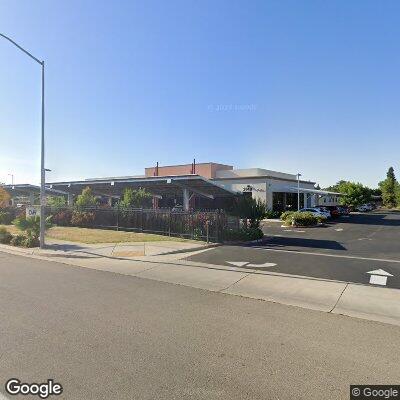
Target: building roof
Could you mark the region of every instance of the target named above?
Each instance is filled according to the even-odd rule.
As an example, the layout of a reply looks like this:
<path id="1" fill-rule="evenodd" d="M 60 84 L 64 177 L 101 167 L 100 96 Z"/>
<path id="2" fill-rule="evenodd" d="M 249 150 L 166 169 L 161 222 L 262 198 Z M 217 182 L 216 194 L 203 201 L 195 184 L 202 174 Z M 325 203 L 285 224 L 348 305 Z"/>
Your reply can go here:
<path id="1" fill-rule="evenodd" d="M 187 189 L 201 196 L 213 199 L 216 197 L 229 197 L 240 194 L 227 189 L 216 183 L 197 175 L 184 175 L 182 176 L 149 177 L 112 179 L 98 179 L 78 181 L 57 182 L 47 184 L 51 188 L 74 194 L 80 194 L 85 187 L 90 187 L 97 194 L 107 196 L 121 196 L 125 188 L 131 188 L 135 189 L 144 188 L 156 196 L 171 195 L 181 195 L 183 189 Z"/>
<path id="2" fill-rule="evenodd" d="M 6 191 L 12 195 L 23 196 L 28 196 L 33 193 L 34 194 L 39 194 L 40 192 L 40 186 L 28 184 L 16 184 L 12 185 L 1 185 Z M 46 189 L 46 194 L 49 195 L 53 195 L 57 196 L 66 195 L 66 193 L 62 191 L 53 189 L 47 186 Z"/>

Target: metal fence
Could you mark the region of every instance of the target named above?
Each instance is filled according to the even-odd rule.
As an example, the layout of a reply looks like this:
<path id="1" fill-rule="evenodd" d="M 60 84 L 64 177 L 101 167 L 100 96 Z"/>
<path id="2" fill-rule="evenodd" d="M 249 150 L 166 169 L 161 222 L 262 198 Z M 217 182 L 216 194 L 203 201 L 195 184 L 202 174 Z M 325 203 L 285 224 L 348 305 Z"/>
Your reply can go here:
<path id="1" fill-rule="evenodd" d="M 224 231 L 229 228 L 234 229 L 239 226 L 239 219 L 235 217 L 227 216 L 224 211 L 207 211 L 175 212 L 168 209 L 150 209 L 120 208 L 116 207 L 112 208 L 101 208 L 97 207 L 81 208 L 70 207 L 60 208 L 53 208 L 47 207 L 46 215 L 52 215 L 52 223 L 62 226 L 77 226 L 81 227 L 109 229 L 159 234 L 207 241 L 218 242 L 222 240 Z"/>

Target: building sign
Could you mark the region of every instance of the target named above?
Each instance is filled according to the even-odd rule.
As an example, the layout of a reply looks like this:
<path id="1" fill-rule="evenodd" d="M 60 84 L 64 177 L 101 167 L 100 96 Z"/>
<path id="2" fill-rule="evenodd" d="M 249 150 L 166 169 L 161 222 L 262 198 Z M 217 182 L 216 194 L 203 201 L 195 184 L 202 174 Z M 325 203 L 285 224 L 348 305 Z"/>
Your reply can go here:
<path id="1" fill-rule="evenodd" d="M 38 206 L 27 206 L 26 209 L 26 217 L 32 217 L 39 216 L 40 214 L 40 207 Z"/>
<path id="2" fill-rule="evenodd" d="M 250 193 L 254 191 L 255 192 L 264 192 L 266 191 L 260 188 L 256 188 L 250 185 L 246 185 L 248 186 L 243 187 L 243 193 Z"/>

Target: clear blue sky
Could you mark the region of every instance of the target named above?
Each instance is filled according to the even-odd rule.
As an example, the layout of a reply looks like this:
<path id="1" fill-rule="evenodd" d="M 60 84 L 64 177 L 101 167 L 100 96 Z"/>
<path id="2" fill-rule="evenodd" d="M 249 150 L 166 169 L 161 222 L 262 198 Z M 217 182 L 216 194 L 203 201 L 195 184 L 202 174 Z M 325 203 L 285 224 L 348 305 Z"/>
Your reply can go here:
<path id="1" fill-rule="evenodd" d="M 120 175 L 142 174 L 144 167 L 159 164 L 190 163 L 192 159 L 228 163 L 240 168 L 259 167 L 293 173 L 300 171 L 306 179 L 317 180 L 323 187 L 344 178 L 375 186 L 391 164 L 400 173 L 399 151 L 400 147 L 400 2 L 396 0 L 274 1 L 168 1 L 2 0 L 0 4 L 0 31 L 12 37 L 39 58 L 45 59 L 47 70 L 46 94 L 47 114 L 47 167 L 53 170 L 48 180 Z M 0 40 L 0 181 L 10 181 L 9 173 L 15 173 L 16 183 L 39 182 L 40 94 L 40 67 L 4 40 Z"/>

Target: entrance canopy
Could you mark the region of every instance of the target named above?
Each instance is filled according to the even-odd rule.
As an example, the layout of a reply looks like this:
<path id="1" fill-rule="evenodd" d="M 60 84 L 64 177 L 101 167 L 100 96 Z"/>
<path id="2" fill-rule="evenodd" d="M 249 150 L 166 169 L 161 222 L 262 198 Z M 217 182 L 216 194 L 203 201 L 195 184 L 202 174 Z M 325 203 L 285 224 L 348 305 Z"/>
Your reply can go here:
<path id="1" fill-rule="evenodd" d="M 322 196 L 342 196 L 343 194 L 341 193 L 328 191 L 316 189 L 311 189 L 301 188 L 301 186 L 299 191 L 302 193 L 307 193 L 316 194 Z M 298 188 L 296 187 L 289 187 L 285 189 L 285 191 L 294 192 L 298 193 Z"/>
<path id="2" fill-rule="evenodd" d="M 48 188 L 59 190 L 67 193 L 71 195 L 79 195 L 85 187 L 90 187 L 94 193 L 101 196 L 116 197 L 120 197 L 126 188 L 131 188 L 135 190 L 143 188 L 156 197 L 162 198 L 166 196 L 173 196 L 177 197 L 182 196 L 182 193 L 187 191 L 198 196 L 207 198 L 212 200 L 216 198 L 237 196 L 239 193 L 227 189 L 209 180 L 197 175 L 185 175 L 181 176 L 151 177 L 113 178 L 97 179 L 77 181 L 61 182 L 57 182 L 48 184 Z"/>
<path id="3" fill-rule="evenodd" d="M 327 190 L 314 189 L 310 189 L 302 188 L 303 187 L 297 188 L 297 186 L 287 186 L 285 187 L 277 189 L 279 190 L 274 190 L 274 192 L 278 192 L 297 193 L 298 190 L 301 193 L 305 193 L 316 194 L 320 196 L 343 196 L 343 193 L 331 192 Z"/>

